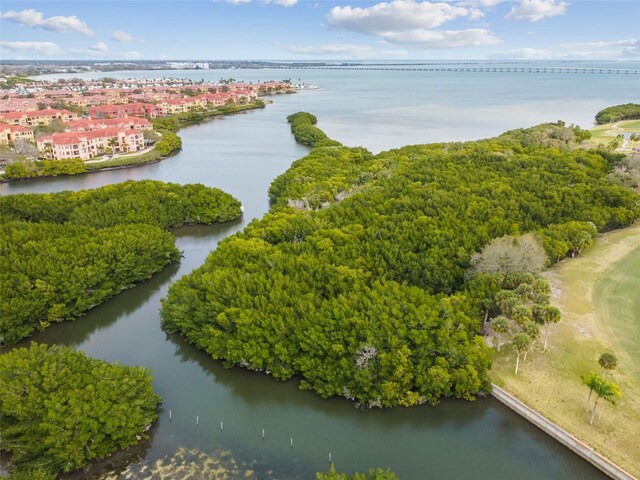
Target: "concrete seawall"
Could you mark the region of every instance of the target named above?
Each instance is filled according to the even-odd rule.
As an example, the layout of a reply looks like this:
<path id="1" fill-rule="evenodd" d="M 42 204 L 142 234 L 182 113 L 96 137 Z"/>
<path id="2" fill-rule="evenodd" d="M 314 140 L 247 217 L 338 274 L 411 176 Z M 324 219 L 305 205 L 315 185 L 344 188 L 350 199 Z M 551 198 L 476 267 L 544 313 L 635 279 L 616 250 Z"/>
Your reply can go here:
<path id="1" fill-rule="evenodd" d="M 595 451 L 572 435 L 526 405 L 519 400 L 496 385 L 493 385 L 492 395 L 499 401 L 507 406 L 571 450 L 578 455 L 582 457 L 609 476 L 614 479 L 619 480 L 637 480 L 636 478 Z"/>

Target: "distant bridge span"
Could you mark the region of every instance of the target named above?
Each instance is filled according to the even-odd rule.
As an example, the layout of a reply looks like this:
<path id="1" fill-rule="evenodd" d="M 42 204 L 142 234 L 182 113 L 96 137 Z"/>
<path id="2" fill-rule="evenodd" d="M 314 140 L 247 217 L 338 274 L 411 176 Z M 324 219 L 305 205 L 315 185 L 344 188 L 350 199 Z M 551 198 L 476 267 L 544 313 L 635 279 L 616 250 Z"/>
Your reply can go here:
<path id="1" fill-rule="evenodd" d="M 492 73 L 521 73 L 544 74 L 590 74 L 621 75 L 640 75 L 640 70 L 632 69 L 569 67 L 495 67 L 443 66 L 412 66 L 405 65 L 401 66 L 289 66 L 277 67 L 283 69 L 306 70 L 338 70 L 361 71 L 412 71 L 435 72 L 469 72 Z"/>

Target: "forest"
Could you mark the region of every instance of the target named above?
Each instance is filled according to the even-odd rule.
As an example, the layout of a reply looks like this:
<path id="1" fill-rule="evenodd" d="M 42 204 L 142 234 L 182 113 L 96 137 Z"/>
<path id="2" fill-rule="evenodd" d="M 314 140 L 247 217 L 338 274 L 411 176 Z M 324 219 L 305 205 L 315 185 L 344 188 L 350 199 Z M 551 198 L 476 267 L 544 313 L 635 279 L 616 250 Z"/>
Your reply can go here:
<path id="1" fill-rule="evenodd" d="M 627 120 L 640 119 L 640 104 L 629 103 L 610 107 L 609 107 L 602 110 L 596 114 L 596 121 L 599 125 L 617 122 L 623 120 Z"/>
<path id="2" fill-rule="evenodd" d="M 222 241 L 203 266 L 172 285 L 162 307 L 163 326 L 170 332 L 180 332 L 192 343 L 229 367 L 236 365 L 268 373 L 280 381 L 298 376 L 301 389 L 312 389 L 323 397 L 343 396 L 365 407 L 436 403 L 443 397 L 472 399 L 490 388 L 491 352 L 480 335 L 488 301 L 506 286 L 471 279 L 471 259 L 495 238 L 531 234 L 544 246 L 548 264 L 579 253 L 597 232 L 626 227 L 639 216 L 638 196 L 606 178 L 621 156 L 573 148 L 590 134 L 579 128 L 558 123 L 517 130 L 484 141 L 409 146 L 374 155 L 362 148 L 345 147 L 323 135 L 312 114 L 301 112 L 288 118 L 295 139 L 314 148 L 274 182 L 269 191 L 272 207 L 262 219 L 254 220 L 243 232 Z"/>
<path id="3" fill-rule="evenodd" d="M 93 190 L 67 191 L 50 194 L 20 194 L 0 197 L 0 346 L 12 344 L 53 323 L 77 318 L 121 291 L 149 278 L 168 264 L 180 260 L 180 254 L 168 229 L 185 224 L 225 222 L 241 216 L 241 204 L 230 195 L 218 189 L 197 185 L 181 185 L 151 181 L 130 181 Z"/>
<path id="4" fill-rule="evenodd" d="M 55 478 L 58 471 L 68 472 L 81 468 L 96 459 L 102 459 L 120 449 L 128 448 L 147 436 L 145 432 L 157 417 L 156 409 L 161 399 L 153 393 L 151 372 L 145 368 L 118 365 L 87 357 L 84 353 L 71 348 L 32 343 L 28 348 L 15 349 L 0 356 L 0 449 L 10 453 L 15 470 L 10 478 L 39 479 Z"/>

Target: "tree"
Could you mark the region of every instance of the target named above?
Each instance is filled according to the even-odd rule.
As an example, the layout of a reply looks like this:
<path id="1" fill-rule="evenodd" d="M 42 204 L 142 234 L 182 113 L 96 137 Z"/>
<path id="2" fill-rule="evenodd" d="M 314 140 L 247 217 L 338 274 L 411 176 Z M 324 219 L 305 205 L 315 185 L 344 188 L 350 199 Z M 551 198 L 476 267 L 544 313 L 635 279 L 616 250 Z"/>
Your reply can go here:
<path id="1" fill-rule="evenodd" d="M 24 139 L 18 139 L 13 142 L 13 147 L 16 152 L 20 155 L 24 155 L 26 159 L 31 160 L 35 160 L 38 155 L 38 150 L 35 144 L 31 142 Z"/>
<path id="2" fill-rule="evenodd" d="M 491 321 L 491 325 L 493 330 L 498 338 L 498 347 L 497 349 L 500 353 L 502 342 L 502 336 L 507 334 L 510 330 L 509 319 L 504 316 L 498 316 Z"/>
<path id="3" fill-rule="evenodd" d="M 489 319 L 491 309 L 496 305 L 496 296 L 501 287 L 500 286 L 503 280 L 502 276 L 497 274 L 479 274 L 467 282 L 466 289 L 470 297 L 472 297 L 483 311 L 483 324 L 485 326 Z"/>
<path id="4" fill-rule="evenodd" d="M 509 290 L 501 290 L 496 294 L 495 301 L 496 304 L 499 308 L 503 315 L 511 319 L 515 310 L 519 305 L 519 300 L 517 296 L 513 291 Z"/>
<path id="5" fill-rule="evenodd" d="M 542 318 L 545 326 L 545 335 L 543 351 L 547 350 L 549 328 L 551 324 L 554 324 L 559 322 L 561 318 L 561 312 L 556 306 L 546 305 L 543 310 L 542 314 Z"/>
<path id="6" fill-rule="evenodd" d="M 591 417 L 589 422 L 591 426 L 594 420 L 599 400 L 603 399 L 612 404 L 616 403 L 617 399 L 621 397 L 621 393 L 619 387 L 614 383 L 598 376 L 596 381 L 593 384 L 593 390 L 596 395 L 596 399 L 595 399 Z"/>
<path id="7" fill-rule="evenodd" d="M 490 352 L 479 334 L 482 327 L 482 312 L 492 308 L 487 285 L 477 287 L 466 275 L 472 252 L 480 252 L 496 238 L 511 252 L 522 253 L 524 241 L 549 226 L 589 218 L 600 231 L 630 224 L 638 217 L 637 197 L 631 192 L 605 179 L 612 163 L 604 152 L 569 150 L 574 138 L 562 125 L 546 125 L 479 142 L 410 146 L 374 155 L 364 149 L 342 146 L 323 136 L 308 113 L 290 117 L 292 134 L 313 146 L 308 155 L 294 162 L 289 170 L 274 180 L 269 190 L 270 210 L 262 219 L 251 222 L 243 232 L 222 242 L 202 267 L 173 284 L 162 304 L 163 328 L 180 333 L 190 342 L 226 364 L 265 371 L 279 379 L 299 378 L 301 388 L 313 390 L 322 396 L 345 396 L 363 405 L 389 407 L 400 404 L 435 403 L 443 396 L 470 398 L 487 384 Z M 530 262 L 511 262 L 522 268 L 505 276 L 500 289 L 516 289 L 521 283 L 535 284 Z M 530 289 L 524 286 L 525 307 L 547 303 L 544 287 L 531 298 Z M 365 362 L 363 346 L 376 347 L 376 356 Z M 544 254 L 537 256 L 534 271 L 544 266 Z M 560 236 L 561 244 L 557 251 L 566 253 L 569 244 Z M 530 237 L 506 237 L 526 231 Z"/>
<path id="8" fill-rule="evenodd" d="M 522 332 L 528 335 L 531 339 L 531 343 L 529 347 L 525 352 L 524 357 L 525 362 L 527 357 L 527 356 L 535 341 L 539 335 L 539 325 L 531 320 L 526 320 L 522 325 Z"/>
<path id="9" fill-rule="evenodd" d="M 612 352 L 606 352 L 601 354 L 598 360 L 599 365 L 606 370 L 614 370 L 617 366 L 617 359 L 616 355 Z"/>
<path id="10" fill-rule="evenodd" d="M 64 132 L 65 126 L 62 120 L 56 118 L 52 120 L 46 125 L 38 125 L 34 130 L 34 135 L 36 139 L 42 136 L 47 135 L 54 133 L 59 133 Z"/>
<path id="11" fill-rule="evenodd" d="M 588 398 L 586 404 L 585 411 L 588 411 L 590 403 L 591 398 L 596 384 L 599 380 L 598 378 L 598 374 L 594 372 L 590 372 L 590 373 L 581 377 L 583 384 L 589 388 L 589 393 Z"/>
<path id="12" fill-rule="evenodd" d="M 525 333 L 518 333 L 514 338 L 514 344 L 516 348 L 517 352 L 517 359 L 515 369 L 515 375 L 519 374 L 518 373 L 521 354 L 526 353 L 531 345 L 532 341 L 531 337 Z"/>
<path id="13" fill-rule="evenodd" d="M 89 309 L 158 272 L 168 264 L 179 260 L 180 252 L 175 246 L 175 238 L 167 229 L 186 224 L 208 224 L 236 219 L 242 214 L 240 202 L 221 190 L 200 185 L 181 185 L 151 181 L 131 181 L 92 190 L 46 194 L 0 195 L 0 326 L 0 346 L 14 343 L 51 323 L 77 319 Z M 52 173 L 69 172 L 74 163 L 84 167 L 82 159 L 44 161 L 43 170 Z"/>
<path id="14" fill-rule="evenodd" d="M 512 315 L 513 320 L 517 323 L 521 325 L 533 319 L 533 317 L 531 308 L 527 307 L 526 305 L 518 304 L 513 308 Z"/>
<path id="15" fill-rule="evenodd" d="M 122 366 L 87 357 L 84 353 L 71 348 L 32 343 L 30 347 L 14 349 L 0 356 L 0 426 L 3 433 L 0 439 L 0 448 L 11 453 L 13 462 L 20 467 L 44 466 L 53 473 L 60 471 L 68 472 L 83 467 L 91 460 L 103 458 L 117 451 L 138 443 L 140 439 L 146 437 L 145 431 L 157 418 L 156 408 L 161 398 L 153 393 L 151 371 L 142 367 Z"/>
<path id="16" fill-rule="evenodd" d="M 398 480 L 398 477 L 390 470 L 386 470 L 381 468 L 369 469 L 368 475 L 361 473 L 356 473 L 353 475 L 349 475 L 337 472 L 333 463 L 332 463 L 328 472 L 320 472 L 316 473 L 316 480 Z"/>
<path id="17" fill-rule="evenodd" d="M 505 236 L 494 239 L 478 253 L 474 253 L 471 258 L 469 273 L 471 277 L 481 273 L 500 273 L 504 275 L 511 273 L 521 273 L 526 272 L 535 273 L 541 271 L 547 263 L 547 257 L 545 251 L 533 234 L 527 234 L 520 236 Z"/>
<path id="18" fill-rule="evenodd" d="M 117 137 L 112 137 L 108 139 L 107 143 L 109 148 L 111 148 L 113 152 L 117 151 L 116 148 L 118 144 L 118 140 Z"/>
<path id="19" fill-rule="evenodd" d="M 11 474 L 7 480 L 55 480 L 57 476 L 55 473 L 52 473 L 42 468 L 34 467 L 36 468 L 18 468 L 11 472 Z"/>

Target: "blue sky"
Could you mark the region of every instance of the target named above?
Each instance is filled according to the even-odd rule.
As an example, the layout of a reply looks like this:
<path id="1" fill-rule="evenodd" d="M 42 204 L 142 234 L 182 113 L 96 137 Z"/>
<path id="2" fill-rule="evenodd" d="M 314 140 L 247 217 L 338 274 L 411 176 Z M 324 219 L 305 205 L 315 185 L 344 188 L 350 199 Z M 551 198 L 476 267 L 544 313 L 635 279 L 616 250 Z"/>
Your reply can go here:
<path id="1" fill-rule="evenodd" d="M 387 2 L 352 0 L 336 1 L 296 0 L 104 1 L 99 0 L 53 1 L 19 1 L 3 0 L 0 9 L 0 59 L 79 59 L 102 60 L 125 59 L 207 59 L 280 60 L 303 59 L 315 60 L 346 59 L 376 60 L 381 59 L 619 59 L 640 60 L 640 15 L 637 1 L 595 0 L 464 0 L 429 1 L 400 0 Z"/>

